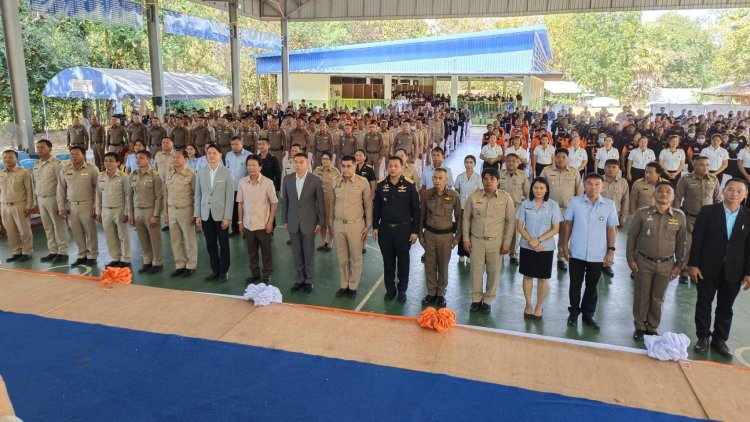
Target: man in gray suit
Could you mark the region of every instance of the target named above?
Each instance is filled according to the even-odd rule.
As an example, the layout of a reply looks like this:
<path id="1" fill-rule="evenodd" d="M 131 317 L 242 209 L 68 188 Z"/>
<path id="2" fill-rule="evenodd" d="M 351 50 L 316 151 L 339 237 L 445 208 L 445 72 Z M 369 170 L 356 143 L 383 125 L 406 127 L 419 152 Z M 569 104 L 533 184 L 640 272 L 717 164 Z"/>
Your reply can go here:
<path id="1" fill-rule="evenodd" d="M 217 145 L 211 144 L 206 146 L 206 156 L 208 165 L 198 171 L 194 203 L 194 215 L 196 219 L 196 226 L 203 229 L 209 255 L 212 272 L 204 281 L 219 280 L 220 284 L 227 281 L 230 262 L 228 231 L 232 218 L 234 201 L 234 178 L 231 170 L 221 164 L 222 153 Z"/>
<path id="2" fill-rule="evenodd" d="M 291 244 L 296 273 L 296 281 L 291 290 L 295 291 L 302 289 L 309 294 L 313 290 L 315 237 L 325 220 L 325 210 L 322 180 L 308 171 L 308 162 L 305 153 L 299 153 L 294 156 L 294 166 L 295 172 L 284 177 L 282 185 L 282 220 L 290 235 Z"/>

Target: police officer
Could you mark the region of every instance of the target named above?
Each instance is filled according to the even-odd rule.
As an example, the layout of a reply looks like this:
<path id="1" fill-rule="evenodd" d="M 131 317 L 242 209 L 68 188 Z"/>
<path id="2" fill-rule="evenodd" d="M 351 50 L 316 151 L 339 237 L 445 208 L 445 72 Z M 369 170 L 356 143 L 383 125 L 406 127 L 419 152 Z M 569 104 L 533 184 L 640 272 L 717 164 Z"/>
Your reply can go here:
<path id="1" fill-rule="evenodd" d="M 194 208 L 194 197 L 196 178 L 195 171 L 186 167 L 187 151 L 176 151 L 172 157 L 172 166 L 168 171 L 164 185 L 164 205 L 167 210 L 166 216 L 170 229 L 170 238 L 176 269 L 171 273 L 172 277 L 180 276 L 186 278 L 191 276 L 195 271 L 197 264 L 197 242 L 195 229 Z"/>
<path id="2" fill-rule="evenodd" d="M 335 146 L 335 151 L 337 159 L 346 155 L 353 156 L 355 152 L 358 148 L 358 142 L 357 138 L 353 133 L 351 124 L 347 123 L 345 126 L 344 134 L 339 139 Z"/>
<path id="3" fill-rule="evenodd" d="M 719 179 L 708 171 L 709 165 L 709 161 L 708 157 L 702 156 L 696 156 L 693 160 L 693 171 L 679 180 L 676 189 L 674 206 L 682 209 L 686 216 L 687 228 L 686 250 L 689 252 L 692 244 L 692 235 L 696 219 L 700 211 L 703 206 L 717 203 L 722 201 Z M 687 269 L 683 269 L 679 282 L 686 285 L 688 279 L 688 273 Z"/>
<path id="4" fill-rule="evenodd" d="M 328 152 L 332 157 L 334 153 L 334 141 L 333 136 L 329 133 L 327 124 L 325 122 L 321 122 L 319 126 L 319 132 L 315 134 L 313 143 L 314 163 L 314 167 L 317 167 L 321 165 L 322 155 L 323 152 Z"/>
<path id="5" fill-rule="evenodd" d="M 197 120 L 197 124 L 193 131 L 193 137 L 192 142 L 198 149 L 201 153 L 204 152 L 205 146 L 208 143 L 212 142 L 212 138 L 210 130 L 207 124 L 207 120 L 200 116 Z M 158 142 L 161 143 L 161 137 Z"/>
<path id="6" fill-rule="evenodd" d="M 425 250 L 425 272 L 427 283 L 427 294 L 422 301 L 423 305 L 435 304 L 438 308 L 446 306 L 445 294 L 448 282 L 448 266 L 452 250 L 457 244 L 461 235 L 462 211 L 459 195 L 456 191 L 448 188 L 448 173 L 444 168 L 439 167 L 434 170 L 432 177 L 433 187 L 426 190 L 421 197 L 419 242 Z"/>
<path id="7" fill-rule="evenodd" d="M 39 259 L 43 262 L 59 263 L 68 261 L 68 231 L 64 220 L 59 216 L 56 197 L 58 177 L 63 165 L 61 161 L 51 155 L 52 145 L 49 140 L 43 139 L 37 142 L 36 151 L 40 158 L 34 164 L 32 171 L 35 197 L 45 234 L 49 254 Z"/>
<path id="8" fill-rule="evenodd" d="M 99 173 L 94 164 L 86 163 L 85 158 L 86 154 L 85 149 L 79 146 L 73 146 L 70 150 L 71 161 L 63 167 L 58 177 L 57 191 L 56 198 L 60 217 L 69 219 L 71 230 L 78 249 L 78 258 L 71 266 L 86 265 L 95 265 L 99 253 L 98 248 L 98 241 L 95 223 L 95 217 L 96 213 L 95 202 L 97 182 Z"/>
<path id="9" fill-rule="evenodd" d="M 336 292 L 336 296 L 346 296 L 351 299 L 355 298 L 361 277 L 362 267 L 362 255 L 360 249 L 372 223 L 372 198 L 370 185 L 366 179 L 359 175 L 355 174 L 355 158 L 350 155 L 344 155 L 341 160 L 341 176 L 333 183 L 333 221 L 340 273 L 340 289 Z"/>
<path id="10" fill-rule="evenodd" d="M 162 240 L 159 232 L 160 216 L 163 206 L 163 181 L 157 170 L 150 169 L 151 155 L 149 151 L 144 150 L 137 152 L 136 162 L 139 169 L 130 174 L 128 201 L 128 223 L 136 228 L 143 253 L 143 266 L 139 269 L 138 273 L 156 273 L 162 271 Z"/>
<path id="11" fill-rule="evenodd" d="M 658 162 L 649 162 L 645 168 L 645 174 L 643 178 L 637 180 L 632 186 L 630 194 L 630 214 L 634 215 L 637 210 L 644 207 L 650 206 L 654 204 L 654 197 L 653 193 L 656 183 L 660 181 L 663 173 L 663 168 Z"/>
<path id="12" fill-rule="evenodd" d="M 366 152 L 367 162 L 375 169 L 376 177 L 380 177 L 380 162 L 384 155 L 384 151 L 383 146 L 384 142 L 382 134 L 378 130 L 376 123 L 370 123 L 369 128 L 369 132 L 364 135 L 364 144 L 363 148 Z"/>
<path id="13" fill-rule="evenodd" d="M 147 142 L 146 148 L 150 150 L 152 154 L 156 154 L 161 145 L 162 139 L 168 136 L 166 129 L 161 125 L 161 121 L 158 117 L 151 118 L 151 127 L 148 131 L 147 139 L 146 137 L 145 141 Z"/>
<path id="14" fill-rule="evenodd" d="M 410 124 L 408 121 L 404 121 L 402 125 L 402 131 L 395 135 L 392 147 L 394 151 L 401 149 L 405 150 L 410 163 L 414 163 L 415 156 L 417 145 L 416 139 L 413 133 L 411 133 Z"/>
<path id="15" fill-rule="evenodd" d="M 661 318 L 664 295 L 669 284 L 679 273 L 684 263 L 686 251 L 686 219 L 683 212 L 671 206 L 674 199 L 674 189 L 669 181 L 660 181 L 655 184 L 654 195 L 654 205 L 643 208 L 637 211 L 632 220 L 628 235 L 627 250 L 627 260 L 631 269 L 635 274 L 633 312 L 635 328 L 633 339 L 642 340 L 644 335 L 658 335 L 657 331 Z"/>
<path id="16" fill-rule="evenodd" d="M 17 166 L 17 152 L 13 150 L 5 150 L 3 154 L 4 169 L 0 170 L 0 215 L 5 226 L 12 255 L 5 261 L 10 262 L 17 261 L 21 262 L 28 261 L 31 257 L 33 242 L 29 217 L 34 207 L 34 196 L 31 173 Z"/>
<path id="17" fill-rule="evenodd" d="M 174 148 L 180 150 L 184 149 L 188 141 L 189 134 L 187 129 L 183 125 L 183 120 L 178 117 L 175 121 L 175 126 L 172 130 L 170 134 L 173 144 Z"/>
<path id="18" fill-rule="evenodd" d="M 408 163 L 408 157 L 405 149 L 398 149 L 396 152 L 396 156 L 402 159 L 405 164 L 403 165 L 402 175 L 412 180 L 419 181 L 421 180 L 421 174 L 418 168 L 413 164 Z"/>
<path id="19" fill-rule="evenodd" d="M 613 159 L 608 159 L 605 163 L 605 173 L 603 181 L 603 186 L 601 196 L 614 202 L 618 217 L 619 222 L 618 229 L 622 229 L 624 225 L 629 212 L 629 187 L 626 179 L 619 177 L 620 171 L 620 164 L 619 160 Z M 602 272 L 613 278 L 614 273 L 611 267 L 607 265 L 602 267 Z"/>
<path id="20" fill-rule="evenodd" d="M 229 126 L 227 121 L 224 117 L 219 120 L 219 125 L 216 130 L 216 140 L 219 147 L 222 153 L 223 158 L 228 154 L 231 149 L 231 140 L 234 136 L 234 130 Z"/>
<path id="21" fill-rule="evenodd" d="M 119 154 L 123 147 L 128 141 L 128 136 L 126 131 L 120 124 L 120 120 L 116 117 L 112 117 L 110 120 L 110 127 L 107 135 L 105 147 L 105 151 L 118 153 Z"/>
<path id="22" fill-rule="evenodd" d="M 270 126 L 266 133 L 266 138 L 269 142 L 271 154 L 276 157 L 277 161 L 281 163 L 285 152 L 291 147 L 288 145 L 285 133 L 279 128 L 279 124 L 277 119 L 270 120 Z"/>
<path id="23" fill-rule="evenodd" d="M 241 125 L 237 132 L 237 136 L 239 136 L 241 140 L 243 148 L 253 154 L 257 153 L 257 139 L 258 141 L 257 133 L 251 128 L 249 119 L 246 117 L 241 120 Z"/>
<path id="24" fill-rule="evenodd" d="M 568 165 L 568 150 L 565 148 L 556 148 L 554 155 L 554 160 L 553 165 L 546 166 L 541 172 L 541 177 L 545 177 L 548 181 L 550 185 L 550 198 L 559 204 L 561 210 L 561 214 L 565 215 L 568 204 L 573 197 L 583 194 L 583 187 L 580 174 L 576 168 L 573 168 Z M 561 242 L 562 236 L 558 236 L 558 252 L 557 259 L 558 270 L 563 271 L 567 271 L 567 264 L 562 253 L 563 244 Z"/>
<path id="25" fill-rule="evenodd" d="M 303 150 L 302 152 L 307 152 L 307 148 L 311 141 L 311 137 L 309 131 L 306 129 L 304 121 L 302 119 L 298 119 L 296 123 L 296 127 L 290 131 L 289 142 L 292 145 L 296 144 L 300 145 Z"/>
<path id="26" fill-rule="evenodd" d="M 92 116 L 90 130 L 90 145 L 93 153 L 96 166 L 100 169 L 103 169 L 104 144 L 106 136 L 106 132 L 103 126 L 100 124 L 97 116 Z"/>
<path id="27" fill-rule="evenodd" d="M 142 123 L 138 114 L 133 112 L 131 115 L 131 121 L 126 128 L 128 135 L 129 142 L 131 143 L 136 140 L 146 140 L 147 136 L 147 130 L 146 126 Z"/>
<path id="28" fill-rule="evenodd" d="M 498 189 L 499 174 L 497 169 L 487 168 L 482 171 L 483 190 L 479 190 L 472 193 L 467 200 L 462 217 L 462 225 L 464 248 L 471 254 L 472 264 L 472 299 L 469 312 L 476 312 L 489 313 L 491 309 L 491 303 L 494 299 L 502 268 L 502 255 L 509 253 L 512 237 L 515 233 L 515 209 L 512 198 L 508 193 Z M 487 272 L 487 279 L 486 288 L 482 285 L 485 268 Z"/>
<path id="29" fill-rule="evenodd" d="M 413 180 L 402 176 L 403 162 L 401 158 L 391 156 L 388 161 L 388 176 L 377 184 L 374 200 L 373 221 L 373 239 L 378 241 L 384 261 L 384 281 L 387 292 L 384 297 L 385 301 L 390 301 L 397 297 L 399 302 L 405 302 L 409 279 L 409 251 L 412 244 L 416 242 L 418 238 L 420 205 L 417 189 Z M 398 265 L 398 287 L 395 282 L 396 265 Z"/>
<path id="30" fill-rule="evenodd" d="M 131 256 L 129 235 L 127 231 L 127 196 L 129 192 L 129 180 L 127 175 L 118 169 L 120 158 L 118 154 L 109 151 L 104 158 L 105 171 L 100 172 L 97 183 L 95 206 L 96 210 L 96 218 L 102 225 L 109 253 L 112 260 L 106 267 L 130 267 Z"/>
<path id="31" fill-rule="evenodd" d="M 518 208 L 524 200 L 528 197 L 530 190 L 529 180 L 523 172 L 518 169 L 520 162 L 519 157 L 515 154 L 510 154 L 505 157 L 506 168 L 499 171 L 499 189 L 509 193 L 513 201 L 514 206 Z M 518 256 L 518 244 L 517 239 L 518 235 L 514 233 L 511 243 L 510 250 L 510 264 L 519 265 Z"/>
<path id="32" fill-rule="evenodd" d="M 74 117 L 72 125 L 68 128 L 67 135 L 67 145 L 69 149 L 72 146 L 80 146 L 88 150 L 89 139 L 89 135 L 85 127 L 81 123 L 80 118 Z"/>

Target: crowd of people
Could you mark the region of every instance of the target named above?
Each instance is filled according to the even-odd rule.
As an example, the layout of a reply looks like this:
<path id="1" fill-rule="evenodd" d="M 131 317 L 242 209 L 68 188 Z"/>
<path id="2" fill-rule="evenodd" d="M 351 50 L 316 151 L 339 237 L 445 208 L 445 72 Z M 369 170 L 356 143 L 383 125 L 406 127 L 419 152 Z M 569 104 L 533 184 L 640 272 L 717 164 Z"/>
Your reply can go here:
<path id="1" fill-rule="evenodd" d="M 271 283 L 273 264 L 271 249 L 278 208 L 289 238 L 295 269 L 293 291 L 314 291 L 316 236 L 321 235 L 317 251 L 326 252 L 336 246 L 341 284 L 336 296 L 357 297 L 367 236 L 371 233 L 383 256 L 385 301 L 406 302 L 410 276 L 410 247 L 417 242 L 423 247 L 427 290 L 423 305 L 447 306 L 448 264 L 456 246 L 460 263 L 471 266 L 471 312 L 490 313 L 506 254 L 524 277 L 525 319 L 540 320 L 557 253 L 557 271 L 570 273 L 568 326 L 582 323 L 596 330 L 597 285 L 602 273 L 612 276 L 616 236 L 629 220 L 625 257 L 634 279 L 634 339 L 657 334 L 666 287 L 673 280 L 697 283 L 696 350 L 705 353 L 709 345 L 724 356 L 732 356 L 726 344 L 732 319 L 732 305 L 742 285 L 750 289 L 750 212 L 745 207 L 750 169 L 750 146 L 747 141 L 748 113 L 704 116 L 634 113 L 626 106 L 616 117 L 607 112 L 556 113 L 524 109 L 499 113 L 482 138 L 480 171 L 475 155 L 464 156 L 465 171 L 455 177 L 443 162 L 467 137 L 471 124 L 470 111 L 430 102 L 402 110 L 332 110 L 290 106 L 182 112 L 167 116 L 164 124 L 155 116 L 132 115 L 127 126 L 114 117 L 106 129 L 94 118 L 87 128 L 76 118 L 68 131 L 69 163 L 54 158 L 49 140 L 36 142 L 38 159 L 30 172 L 17 167 L 17 151 L 5 150 L 0 181 L 3 222 L 7 230 L 12 262 L 31 260 L 33 239 L 28 216 L 40 213 L 49 251 L 41 262 L 68 263 L 68 225 L 76 245 L 76 258 L 71 265 L 98 265 L 97 221 L 103 226 L 111 266 L 129 267 L 132 259 L 128 226 L 136 228 L 143 264 L 138 273 L 163 272 L 161 231 L 168 231 L 175 262 L 171 277 L 192 277 L 197 267 L 196 232 L 204 234 L 211 270 L 204 280 L 222 283 L 229 279 L 229 236 L 242 236 L 246 242 L 249 269 L 246 283 Z M 712 333 L 711 305 L 718 296 Z M 537 282 L 536 301 L 532 296 L 534 278 Z M 88 150 L 92 150 L 93 163 L 86 160 Z"/>

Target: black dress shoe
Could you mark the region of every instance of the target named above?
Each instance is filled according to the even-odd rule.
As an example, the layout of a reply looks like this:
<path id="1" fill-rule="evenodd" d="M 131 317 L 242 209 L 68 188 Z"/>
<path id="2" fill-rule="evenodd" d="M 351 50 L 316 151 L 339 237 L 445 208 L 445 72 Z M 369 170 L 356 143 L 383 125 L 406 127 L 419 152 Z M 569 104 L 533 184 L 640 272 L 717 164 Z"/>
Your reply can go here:
<path id="1" fill-rule="evenodd" d="M 346 295 L 349 299 L 353 299 L 356 298 L 357 290 L 350 290 L 352 289 L 348 290 Z"/>
<path id="2" fill-rule="evenodd" d="M 519 262 L 518 258 L 514 257 L 511 257 L 509 261 L 511 263 L 509 264 L 518 265 L 519 263 Z"/>
<path id="3" fill-rule="evenodd" d="M 707 337 L 703 338 L 699 338 L 694 346 L 693 350 L 698 353 L 704 354 L 707 353 L 709 346 L 709 339 L 710 338 Z"/>
<path id="4" fill-rule="evenodd" d="M 184 270 L 181 275 L 182 278 L 186 278 L 190 277 L 194 274 L 195 270 L 191 269 L 184 269 Z"/>
<path id="5" fill-rule="evenodd" d="M 6 262 L 13 262 L 19 259 L 21 256 L 20 254 L 16 254 L 6 259 Z"/>
<path id="6" fill-rule="evenodd" d="M 291 245 L 291 240 L 289 240 L 285 243 L 288 245 Z"/>
<path id="7" fill-rule="evenodd" d="M 120 263 L 120 261 L 112 261 L 105 265 L 105 269 L 107 267 L 112 267 L 116 268 L 119 267 Z"/>
<path id="8" fill-rule="evenodd" d="M 55 256 L 55 258 L 50 262 L 54 264 L 61 263 L 67 263 L 69 259 L 69 256 L 67 255 L 59 254 Z"/>
<path id="9" fill-rule="evenodd" d="M 636 329 L 633 334 L 633 339 L 638 341 L 642 341 L 644 340 L 644 336 L 646 333 L 644 330 Z"/>
<path id="10" fill-rule="evenodd" d="M 557 266 L 559 271 L 561 271 L 566 272 L 568 269 L 567 265 L 565 261 L 558 261 Z"/>
<path id="11" fill-rule="evenodd" d="M 472 302 L 470 305 L 470 312 L 474 313 L 475 312 L 479 311 L 481 308 L 481 302 Z"/>
<path id="12" fill-rule="evenodd" d="M 348 292 L 348 288 L 341 288 L 336 291 L 335 296 L 338 297 L 345 296 Z"/>
<path id="13" fill-rule="evenodd" d="M 602 272 L 603 273 L 610 277 L 614 277 L 614 273 L 611 267 L 603 267 Z"/>
<path id="14" fill-rule="evenodd" d="M 578 324 L 578 315 L 570 314 L 567 320 L 567 325 L 570 327 L 576 327 Z"/>
<path id="15" fill-rule="evenodd" d="M 680 276 L 679 279 L 679 284 L 688 284 L 688 277 L 686 276 Z"/>
<path id="16" fill-rule="evenodd" d="M 491 305 L 483 302 L 481 304 L 481 311 L 483 314 L 487 314 L 491 312 Z"/>
<path id="17" fill-rule="evenodd" d="M 426 254 L 423 254 L 421 257 L 421 261 L 423 264 L 426 260 Z"/>
<path id="18" fill-rule="evenodd" d="M 239 231 L 231 231 L 233 232 L 229 234 L 229 237 L 234 237 L 240 234 Z"/>
<path id="19" fill-rule="evenodd" d="M 129 268 L 131 267 L 131 263 L 129 262 L 124 262 L 120 261 L 118 265 L 119 268 Z"/>
<path id="20" fill-rule="evenodd" d="M 307 284 L 307 283 L 303 285 L 303 291 L 306 293 L 311 293 L 313 290 L 313 285 L 311 284 Z"/>
<path id="21" fill-rule="evenodd" d="M 270 275 L 262 278 L 262 282 L 267 285 L 270 285 L 271 283 Z"/>
<path id="22" fill-rule="evenodd" d="M 161 265 L 152 266 L 152 267 L 148 270 L 148 273 L 154 274 L 155 273 L 160 272 L 163 270 L 163 266 Z"/>
<path id="23" fill-rule="evenodd" d="M 728 347 L 725 341 L 719 337 L 713 336 L 710 345 L 713 350 L 718 353 L 722 356 L 726 358 L 732 358 L 733 354 Z"/>
<path id="24" fill-rule="evenodd" d="M 532 314 L 531 319 L 535 321 L 541 321 L 543 319 L 543 315 L 538 315 Z"/>
<path id="25" fill-rule="evenodd" d="M 363 248 L 362 250 L 362 254 L 366 254 L 367 251 L 366 248 Z"/>
<path id="26" fill-rule="evenodd" d="M 207 282 L 211 281 L 216 280 L 219 278 L 219 274 L 217 273 L 213 273 L 203 279 Z"/>
<path id="27" fill-rule="evenodd" d="M 430 295 L 428 294 L 423 298 L 422 303 L 424 305 L 428 305 L 436 301 L 436 296 Z"/>
<path id="28" fill-rule="evenodd" d="M 225 283 L 229 280 L 229 276 L 228 273 L 221 273 L 218 279 L 219 284 L 220 283 Z"/>
<path id="29" fill-rule="evenodd" d="M 526 313 L 524 310 L 524 319 L 526 319 L 531 320 L 533 316 L 533 314 L 531 313 Z"/>
<path id="30" fill-rule="evenodd" d="M 184 273 L 185 269 L 186 268 L 179 268 L 175 270 L 170 274 L 170 277 L 176 277 L 180 276 Z"/>
<path id="31" fill-rule="evenodd" d="M 23 254 L 19 256 L 18 261 L 21 262 L 25 262 L 30 260 L 32 256 Z"/>
<path id="32" fill-rule="evenodd" d="M 138 271 L 138 273 L 145 273 L 149 272 L 152 267 L 152 264 L 144 264 Z"/>
<path id="33" fill-rule="evenodd" d="M 585 314 L 582 320 L 584 324 L 589 326 L 596 330 L 599 330 L 600 328 L 599 324 L 596 321 L 592 316 L 585 316 Z"/>
<path id="34" fill-rule="evenodd" d="M 79 258 L 74 261 L 71 265 L 73 267 L 86 264 L 87 260 L 85 257 L 83 258 Z"/>
<path id="35" fill-rule="evenodd" d="M 297 291 L 303 288 L 304 283 L 295 283 L 291 288 L 292 291 Z"/>
<path id="36" fill-rule="evenodd" d="M 405 292 L 398 292 L 397 301 L 401 303 L 405 303 L 407 300 L 407 296 Z"/>
<path id="37" fill-rule="evenodd" d="M 645 335 L 654 336 L 658 336 L 659 334 L 657 331 L 653 331 L 647 330 L 645 334 Z"/>
<path id="38" fill-rule="evenodd" d="M 315 250 L 320 251 L 325 251 L 328 245 L 326 242 L 325 244 L 320 246 Z"/>
<path id="39" fill-rule="evenodd" d="M 444 296 L 437 296 L 435 302 L 435 304 L 438 308 L 445 307 L 448 305 Z"/>
<path id="40" fill-rule="evenodd" d="M 635 273 L 631 272 L 630 274 L 630 278 L 633 279 L 635 279 L 636 275 Z"/>
<path id="41" fill-rule="evenodd" d="M 41 258 L 40 259 L 41 262 L 50 262 L 58 255 L 56 254 L 51 253 Z"/>
<path id="42" fill-rule="evenodd" d="M 97 265 L 97 259 L 87 259 L 86 261 L 86 265 L 90 265 L 94 266 Z"/>
<path id="43" fill-rule="evenodd" d="M 245 279 L 245 284 L 248 284 L 255 283 L 261 280 L 261 277 L 259 276 L 253 276 L 251 275 Z"/>
<path id="44" fill-rule="evenodd" d="M 169 231 L 169 226 L 166 226 L 162 228 L 161 231 L 164 232 Z"/>
<path id="45" fill-rule="evenodd" d="M 384 300 L 387 301 L 392 301 L 397 295 L 398 294 L 394 291 L 390 291 L 392 292 L 386 292 L 384 296 Z"/>

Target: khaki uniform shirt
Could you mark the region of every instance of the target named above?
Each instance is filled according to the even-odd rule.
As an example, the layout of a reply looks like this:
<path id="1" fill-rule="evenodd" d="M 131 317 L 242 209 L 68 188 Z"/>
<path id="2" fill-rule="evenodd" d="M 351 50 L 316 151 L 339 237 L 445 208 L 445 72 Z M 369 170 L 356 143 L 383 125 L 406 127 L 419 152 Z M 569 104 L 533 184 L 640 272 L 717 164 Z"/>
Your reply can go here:
<path id="1" fill-rule="evenodd" d="M 196 171 L 185 166 L 179 173 L 174 168 L 170 168 L 167 174 L 163 188 L 164 192 L 163 195 L 165 203 L 165 209 L 171 208 L 180 209 L 194 206 L 194 198 L 196 179 Z"/>
<path id="2" fill-rule="evenodd" d="M 635 182 L 632 186 L 630 194 L 630 214 L 633 215 L 638 209 L 649 206 L 654 205 L 654 196 L 653 198 L 655 184 L 652 184 L 646 181 L 644 177 Z"/>
<path id="3" fill-rule="evenodd" d="M 314 142 L 314 151 L 310 151 L 315 153 L 319 153 L 327 151 L 333 154 L 333 149 L 334 141 L 333 136 L 328 132 L 324 133 L 320 132 L 315 135 Z"/>
<path id="4" fill-rule="evenodd" d="M 180 126 L 181 127 L 175 127 L 172 131 L 171 137 L 172 137 L 174 147 L 179 148 L 183 148 L 188 144 L 189 134 L 188 130 L 184 127 Z"/>
<path id="5" fill-rule="evenodd" d="M 394 152 L 399 149 L 403 149 L 406 151 L 408 158 L 414 158 L 417 146 L 417 141 L 415 137 L 412 133 L 405 133 L 402 131 L 394 136 L 394 139 L 392 149 Z"/>
<path id="6" fill-rule="evenodd" d="M 68 129 L 67 142 L 68 146 L 78 145 L 79 146 L 83 146 L 84 148 L 88 148 L 89 136 L 84 126 L 79 124 L 80 125 L 71 125 Z"/>
<path id="7" fill-rule="evenodd" d="M 363 147 L 368 154 L 379 154 L 381 158 L 384 154 L 383 143 L 384 142 L 383 137 L 381 133 L 372 134 L 368 132 L 364 137 L 364 145 Z"/>
<path id="8" fill-rule="evenodd" d="M 172 168 L 172 160 L 175 152 L 174 150 L 169 153 L 162 151 L 156 152 L 154 160 L 156 164 L 156 168 L 159 174 L 166 176 Z M 137 169 L 134 169 L 133 172 L 137 172 Z"/>
<path id="9" fill-rule="evenodd" d="M 135 216 L 135 208 L 153 208 L 153 217 L 159 217 L 161 213 L 163 205 L 163 182 L 161 177 L 156 170 L 149 170 L 142 174 L 139 169 L 130 174 L 129 179 L 130 184 L 128 200 L 128 212 L 129 216 Z"/>
<path id="10" fill-rule="evenodd" d="M 638 210 L 634 215 L 629 229 L 626 254 L 628 262 L 635 261 L 638 252 L 651 258 L 661 259 L 670 257 L 674 255 L 678 266 L 682 267 L 685 260 L 686 250 L 686 238 L 687 230 L 685 213 L 675 208 L 670 208 L 666 213 L 662 214 L 653 206 L 648 206 Z"/>
<path id="11" fill-rule="evenodd" d="M 339 140 L 337 144 L 336 152 L 339 161 L 345 155 L 354 155 L 354 154 L 358 147 L 358 141 L 355 135 L 348 136 L 344 134 Z"/>
<path id="12" fill-rule="evenodd" d="M 300 128 L 296 128 L 291 131 L 289 136 L 290 140 L 290 146 L 296 144 L 300 145 L 300 146 L 303 151 L 307 151 L 307 149 L 311 141 L 310 138 L 310 133 L 306 129 Z"/>
<path id="13" fill-rule="evenodd" d="M 513 200 L 515 208 L 516 207 L 520 206 L 524 199 L 528 198 L 530 187 L 529 181 L 523 171 L 518 170 L 512 175 L 505 169 L 500 170 L 499 188 L 504 191 L 509 193 Z"/>
<path id="14" fill-rule="evenodd" d="M 119 125 L 115 126 L 111 126 L 107 135 L 107 145 L 109 145 L 117 147 L 122 146 L 127 143 L 128 139 L 127 133 L 123 127 Z"/>
<path id="15" fill-rule="evenodd" d="M 562 213 L 564 214 L 570 201 L 573 196 L 578 196 L 583 194 L 583 186 L 581 180 L 580 173 L 575 169 L 569 166 L 563 170 L 558 170 L 554 164 L 544 168 L 540 176 L 547 178 L 550 185 L 550 198 L 559 204 Z"/>
<path id="16" fill-rule="evenodd" d="M 372 224 L 373 205 L 370 184 L 363 176 L 355 175 L 347 181 L 342 176 L 336 180 L 333 185 L 334 197 L 334 216 L 335 220 L 355 221 L 364 218 L 365 227 L 370 227 Z"/>
<path id="17" fill-rule="evenodd" d="M 488 197 L 483 190 L 476 191 L 470 195 L 465 205 L 462 224 L 463 240 L 469 240 L 470 236 L 496 238 L 502 238 L 502 244 L 509 245 L 515 233 L 515 208 L 512 198 L 508 193 L 498 189 L 493 196 Z"/>
<path id="18" fill-rule="evenodd" d="M 269 141 L 271 151 L 278 151 L 286 149 L 287 150 L 289 149 L 286 138 L 285 133 L 280 129 L 273 130 L 269 129 L 266 134 Z"/>
<path id="19" fill-rule="evenodd" d="M 96 190 L 99 171 L 97 167 L 91 163 L 85 163 L 77 170 L 72 163 L 68 163 L 62 169 L 58 176 L 57 193 L 58 210 L 65 210 L 65 206 L 66 202 L 72 202 L 91 201 L 93 208 L 96 195 Z"/>
<path id="20" fill-rule="evenodd" d="M 129 193 L 129 179 L 126 174 L 118 170 L 110 177 L 106 171 L 100 172 L 97 182 L 95 208 L 98 215 L 102 215 L 102 207 L 109 208 L 117 208 L 126 206 L 128 202 L 126 197 Z"/>
<path id="21" fill-rule="evenodd" d="M 26 210 L 34 208 L 34 200 L 31 173 L 22 168 L 17 166 L 12 170 L 4 169 L 0 170 L 0 202 L 4 204 L 9 203 L 15 204 L 19 203 L 23 203 Z"/>
<path id="22" fill-rule="evenodd" d="M 147 142 L 147 146 L 150 147 L 152 146 L 160 148 L 163 138 L 167 137 L 167 132 L 165 128 L 161 126 L 157 128 L 153 127 L 149 129 Z"/>
<path id="23" fill-rule="evenodd" d="M 147 141 L 147 129 L 145 125 L 139 121 L 135 123 L 131 123 L 127 126 L 126 130 L 128 134 L 129 139 L 130 143 L 136 140 L 141 140 L 145 142 Z"/>
<path id="24" fill-rule="evenodd" d="M 197 126 L 193 131 L 193 144 L 202 149 L 212 138 L 211 134 L 208 127 L 202 126 Z"/>
<path id="25" fill-rule="evenodd" d="M 697 175 L 694 172 L 684 176 L 678 181 L 675 192 L 674 206 L 683 210 L 690 217 L 697 217 L 702 206 L 717 203 L 722 201 L 722 195 L 720 189 L 720 183 L 715 175 L 708 174 L 702 178 Z"/>
<path id="26" fill-rule="evenodd" d="M 615 203 L 615 208 L 622 223 L 623 218 L 629 215 L 629 209 L 630 205 L 629 200 L 629 187 L 627 181 L 621 177 L 617 177 L 611 182 L 607 180 L 605 175 L 603 183 L 603 188 L 601 194 L 604 197 L 611 200 Z"/>
<path id="27" fill-rule="evenodd" d="M 433 188 L 427 189 L 424 193 L 420 201 L 421 209 L 420 213 L 421 223 L 421 229 L 427 229 L 427 227 L 437 230 L 451 229 L 452 232 L 460 236 L 462 232 L 462 211 L 459 194 L 455 190 L 445 187 L 443 194 L 438 194 L 437 189 Z M 424 233 L 420 229 L 420 236 Z"/>
<path id="28" fill-rule="evenodd" d="M 40 159 L 36 161 L 32 169 L 32 173 L 34 185 L 34 191 L 35 195 L 45 198 L 51 196 L 55 196 L 57 193 L 57 182 L 59 174 L 63 167 L 63 165 L 61 161 L 54 157 L 50 157 L 46 162 Z"/>
<path id="29" fill-rule="evenodd" d="M 94 124 L 96 125 L 91 125 L 90 130 L 90 140 L 92 145 L 96 144 L 100 144 L 104 142 L 106 137 L 106 133 L 104 127 L 100 124 Z"/>

